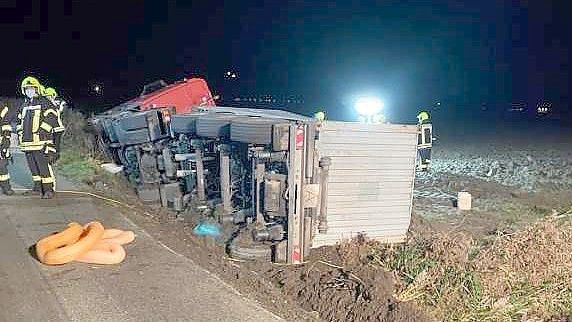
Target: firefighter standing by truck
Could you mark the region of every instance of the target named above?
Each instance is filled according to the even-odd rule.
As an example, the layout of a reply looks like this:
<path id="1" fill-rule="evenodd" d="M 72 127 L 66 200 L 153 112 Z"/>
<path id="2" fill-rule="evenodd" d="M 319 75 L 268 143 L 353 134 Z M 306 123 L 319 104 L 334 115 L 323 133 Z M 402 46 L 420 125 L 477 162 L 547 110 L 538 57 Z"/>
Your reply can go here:
<path id="1" fill-rule="evenodd" d="M 59 157 L 61 138 L 63 134 L 64 128 L 61 123 L 57 107 L 49 100 L 42 96 L 42 86 L 36 78 L 32 77 L 26 77 L 21 84 L 21 88 L 22 94 L 26 96 L 23 106 L 18 116 L 20 123 L 17 130 L 19 135 L 20 147 L 25 154 L 32 176 L 34 184 L 33 191 L 40 193 L 43 199 L 50 199 L 54 197 L 55 193 L 55 178 L 52 166 Z"/>
<path id="2" fill-rule="evenodd" d="M 12 124 L 16 122 L 18 113 L 16 107 L 0 106 L 0 189 L 4 195 L 13 195 L 14 193 L 10 184 L 10 178 L 7 167 L 9 162 L 11 159 L 11 153 L 10 149 L 11 137 L 13 130 Z"/>
<path id="3" fill-rule="evenodd" d="M 430 166 L 431 159 L 432 139 L 432 125 L 430 122 L 430 114 L 426 111 L 422 111 L 417 115 L 419 131 L 418 136 L 418 166 L 420 170 L 424 171 L 428 171 Z"/>
<path id="4" fill-rule="evenodd" d="M 61 116 L 63 112 L 67 107 L 67 103 L 63 99 L 59 98 L 57 93 L 55 89 L 51 87 L 47 87 L 43 92 L 43 96 L 49 99 L 57 108 L 57 110 L 60 115 Z"/>
<path id="5" fill-rule="evenodd" d="M 62 128 L 66 128 L 63 125 L 62 117 L 64 110 L 68 109 L 68 105 L 66 101 L 59 97 L 57 93 L 54 88 L 50 87 L 48 87 L 43 90 L 43 96 L 47 98 L 56 108 L 58 112 L 58 121 Z M 59 147 L 58 149 L 58 154 L 59 152 Z"/>

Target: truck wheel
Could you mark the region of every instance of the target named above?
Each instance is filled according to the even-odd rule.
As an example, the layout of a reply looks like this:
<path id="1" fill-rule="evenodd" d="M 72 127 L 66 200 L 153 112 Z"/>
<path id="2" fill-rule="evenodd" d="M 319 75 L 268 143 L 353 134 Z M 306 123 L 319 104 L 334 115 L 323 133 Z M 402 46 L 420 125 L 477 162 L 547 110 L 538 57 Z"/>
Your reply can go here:
<path id="1" fill-rule="evenodd" d="M 229 255 L 233 258 L 247 260 L 255 260 L 259 259 L 266 260 L 270 261 L 272 253 L 270 247 L 266 245 L 262 245 L 258 246 L 254 245 L 246 247 L 247 246 L 238 246 L 232 243 L 228 247 Z"/>

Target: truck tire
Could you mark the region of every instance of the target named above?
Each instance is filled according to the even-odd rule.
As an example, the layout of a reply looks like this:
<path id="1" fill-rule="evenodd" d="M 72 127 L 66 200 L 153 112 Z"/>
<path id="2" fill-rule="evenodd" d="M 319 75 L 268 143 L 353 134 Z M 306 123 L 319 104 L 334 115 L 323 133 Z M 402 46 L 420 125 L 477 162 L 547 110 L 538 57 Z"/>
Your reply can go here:
<path id="1" fill-rule="evenodd" d="M 255 245 L 251 246 L 238 246 L 232 243 L 228 246 L 228 250 L 230 257 L 238 259 L 249 260 L 266 260 L 271 261 L 272 252 L 270 247 L 266 245 L 256 246 Z"/>

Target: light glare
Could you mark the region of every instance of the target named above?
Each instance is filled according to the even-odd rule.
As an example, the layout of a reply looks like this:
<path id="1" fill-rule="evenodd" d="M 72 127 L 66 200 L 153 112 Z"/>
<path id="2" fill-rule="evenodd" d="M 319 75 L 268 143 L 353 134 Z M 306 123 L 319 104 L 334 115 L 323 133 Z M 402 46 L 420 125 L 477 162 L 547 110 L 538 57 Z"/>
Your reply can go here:
<path id="1" fill-rule="evenodd" d="M 367 116 L 371 116 L 380 113 L 383 108 L 384 104 L 379 98 L 375 97 L 361 97 L 356 100 L 355 105 L 355 109 L 359 115 Z"/>

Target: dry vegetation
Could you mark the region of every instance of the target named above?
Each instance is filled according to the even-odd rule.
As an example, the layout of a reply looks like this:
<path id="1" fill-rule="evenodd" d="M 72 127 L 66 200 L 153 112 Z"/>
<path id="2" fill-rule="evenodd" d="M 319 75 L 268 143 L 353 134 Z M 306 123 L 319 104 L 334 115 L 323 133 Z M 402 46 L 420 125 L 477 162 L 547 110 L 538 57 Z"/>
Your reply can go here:
<path id="1" fill-rule="evenodd" d="M 545 218 L 523 230 L 511 234 L 499 235 L 486 243 L 474 241 L 463 233 L 437 233 L 423 236 L 414 234 L 407 244 L 396 247 L 377 246 L 372 248 L 371 261 L 391 271 L 400 282 L 395 296 L 403 301 L 415 301 L 438 320 L 451 321 L 557 321 L 572 313 L 572 224 L 568 217 L 571 211 Z"/>

